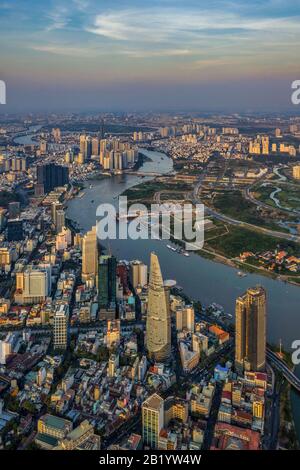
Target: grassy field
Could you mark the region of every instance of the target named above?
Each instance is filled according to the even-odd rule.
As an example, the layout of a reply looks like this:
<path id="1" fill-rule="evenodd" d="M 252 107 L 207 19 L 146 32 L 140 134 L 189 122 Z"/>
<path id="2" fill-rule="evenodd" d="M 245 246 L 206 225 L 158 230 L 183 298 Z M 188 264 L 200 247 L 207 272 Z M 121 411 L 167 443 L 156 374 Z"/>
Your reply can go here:
<path id="1" fill-rule="evenodd" d="M 178 198 L 182 199 L 183 195 L 182 193 L 186 192 L 191 190 L 191 185 L 184 183 L 180 183 L 176 182 L 176 184 L 168 183 L 165 182 L 149 181 L 140 184 L 132 188 L 127 189 L 126 191 L 122 193 L 122 196 L 127 196 L 128 201 L 151 202 L 153 199 L 155 193 L 161 191 L 167 191 L 171 194 L 173 189 L 176 193 Z M 183 192 L 179 194 L 180 190 Z"/>
<path id="2" fill-rule="evenodd" d="M 275 196 L 279 201 L 280 205 L 284 208 L 289 210 L 294 209 L 300 211 L 300 187 L 298 188 L 292 185 L 283 185 L 275 183 L 267 186 L 261 186 L 256 189 L 254 196 L 259 200 L 273 207 L 277 207 L 273 200 L 270 198 L 270 194 L 278 188 L 282 189 Z"/>
<path id="3" fill-rule="evenodd" d="M 183 200 L 184 198 L 184 194 L 181 190 L 181 192 L 174 191 L 174 192 L 169 191 L 166 193 L 162 193 L 160 197 L 161 202 L 162 201 L 175 200 Z"/>
<path id="4" fill-rule="evenodd" d="M 258 200 L 275 208 L 277 207 L 273 200 L 270 199 L 270 195 L 276 188 L 275 184 L 271 184 L 266 186 L 260 186 L 258 189 L 257 187 L 253 193 L 253 196 Z"/>
<path id="5" fill-rule="evenodd" d="M 204 248 L 212 248 L 224 256 L 233 258 L 239 256 L 244 251 L 261 252 L 267 250 L 274 250 L 279 247 L 287 251 L 292 254 L 300 255 L 300 247 L 295 243 L 278 239 L 243 228 L 238 227 L 230 225 L 232 226 L 228 226 L 228 232 L 222 236 L 210 240 L 205 244 Z"/>
<path id="6" fill-rule="evenodd" d="M 223 214 L 238 220 L 254 225 L 267 228 L 274 230 L 279 230 L 284 231 L 277 224 L 273 222 L 271 213 L 269 214 L 269 218 L 261 216 L 257 209 L 257 206 L 243 197 L 240 191 L 230 191 L 226 192 L 220 192 L 215 195 L 213 202 L 214 207 Z"/>

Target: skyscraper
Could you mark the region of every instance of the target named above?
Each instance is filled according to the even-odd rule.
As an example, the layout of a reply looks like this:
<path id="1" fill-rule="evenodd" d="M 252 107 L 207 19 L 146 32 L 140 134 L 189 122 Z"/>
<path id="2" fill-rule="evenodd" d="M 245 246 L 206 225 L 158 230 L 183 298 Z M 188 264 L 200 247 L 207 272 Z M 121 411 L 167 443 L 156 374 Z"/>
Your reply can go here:
<path id="1" fill-rule="evenodd" d="M 63 209 L 63 204 L 61 202 L 57 201 L 56 201 L 52 203 L 51 208 L 51 216 L 54 224 L 56 224 L 56 212 L 59 210 Z"/>
<path id="2" fill-rule="evenodd" d="M 54 334 L 53 343 L 54 349 L 65 350 L 68 344 L 68 327 L 69 313 L 67 304 L 60 304 L 57 309 L 54 316 Z"/>
<path id="3" fill-rule="evenodd" d="M 56 210 L 56 218 L 55 223 L 56 233 L 60 233 L 65 226 L 65 213 L 63 209 L 58 209 L 60 210 Z"/>
<path id="4" fill-rule="evenodd" d="M 82 242 L 82 279 L 84 283 L 88 280 L 93 279 L 96 281 L 97 270 L 98 258 L 97 239 L 96 226 L 95 226 L 84 235 Z"/>
<path id="5" fill-rule="evenodd" d="M 85 145 L 86 137 L 83 133 L 83 135 L 80 135 L 79 142 L 80 153 L 84 155 L 85 153 Z"/>
<path id="6" fill-rule="evenodd" d="M 51 191 L 56 187 L 63 186 L 69 183 L 69 174 L 68 167 L 63 166 L 52 163 L 47 164 L 43 165 L 37 165 L 37 185 L 43 185 L 45 194 Z"/>
<path id="7" fill-rule="evenodd" d="M 267 136 L 262 136 L 262 154 L 268 155 L 269 153 L 269 137 Z"/>
<path id="8" fill-rule="evenodd" d="M 100 308 L 115 307 L 116 301 L 116 272 L 117 264 L 115 256 L 106 255 L 101 256 L 99 261 L 98 278 L 99 303 Z"/>
<path id="9" fill-rule="evenodd" d="M 157 394 L 152 394 L 142 405 L 142 420 L 143 438 L 144 444 L 148 446 L 152 449 L 158 449 L 158 441 L 160 432 L 164 425 L 164 400 Z"/>
<path id="10" fill-rule="evenodd" d="M 90 136 L 87 136 L 85 142 L 85 160 L 90 160 L 92 153 L 92 140 Z"/>
<path id="11" fill-rule="evenodd" d="M 164 286 L 160 267 L 157 255 L 155 253 L 151 253 L 150 266 L 150 274 L 148 300 L 148 306 L 146 332 L 146 344 L 150 358 L 160 362 L 168 360 L 171 353 L 171 324 L 169 307 L 167 304 L 167 298 Z"/>
<path id="12" fill-rule="evenodd" d="M 24 239 L 23 226 L 23 220 L 17 219 L 12 219 L 7 222 L 7 240 L 10 241 L 19 241 Z"/>
<path id="13" fill-rule="evenodd" d="M 130 281 L 132 285 L 133 288 L 135 288 L 139 285 L 143 287 L 147 284 L 148 266 L 137 260 L 133 261 L 130 265 Z"/>
<path id="14" fill-rule="evenodd" d="M 99 139 L 98 137 L 94 137 L 92 140 L 92 155 L 94 155 L 98 156 L 99 154 Z"/>
<path id="15" fill-rule="evenodd" d="M 177 331 L 181 331 L 185 329 L 186 330 L 192 332 L 190 333 L 194 333 L 194 310 L 193 306 L 189 305 L 182 308 L 177 308 L 176 313 L 176 327 Z"/>
<path id="16" fill-rule="evenodd" d="M 236 319 L 235 354 L 235 363 L 237 370 L 241 372 L 244 370 L 260 371 L 265 369 L 266 355 L 266 292 L 262 287 L 258 286 L 253 288 L 249 288 L 245 294 L 236 300 Z"/>

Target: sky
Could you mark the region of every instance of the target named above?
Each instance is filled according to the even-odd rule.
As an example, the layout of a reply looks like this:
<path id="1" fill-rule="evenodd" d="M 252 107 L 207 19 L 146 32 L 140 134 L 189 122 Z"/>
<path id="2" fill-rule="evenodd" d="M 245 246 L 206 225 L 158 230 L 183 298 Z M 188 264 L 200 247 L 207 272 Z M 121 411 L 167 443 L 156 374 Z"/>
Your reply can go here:
<path id="1" fill-rule="evenodd" d="M 61 0 L 0 0 L 0 80 L 5 80 L 7 92 L 7 105 L 0 105 L 0 112 L 31 111 L 97 110 L 102 111 L 166 111 L 170 110 L 195 111 L 284 111 L 291 108 L 291 82 L 300 78 L 300 0 L 159 0 Z"/>

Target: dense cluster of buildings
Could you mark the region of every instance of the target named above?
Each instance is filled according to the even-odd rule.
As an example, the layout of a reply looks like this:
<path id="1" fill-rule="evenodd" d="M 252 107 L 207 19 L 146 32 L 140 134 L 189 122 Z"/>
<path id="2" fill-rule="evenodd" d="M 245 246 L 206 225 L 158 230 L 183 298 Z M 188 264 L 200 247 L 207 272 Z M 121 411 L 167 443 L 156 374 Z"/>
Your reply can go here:
<path id="1" fill-rule="evenodd" d="M 266 135 L 257 135 L 254 139 L 250 136 L 242 134 L 237 127 L 226 127 L 218 128 L 198 123 L 169 128 L 165 127 L 160 130 L 161 139 L 157 139 L 153 144 L 156 147 L 164 149 L 175 160 L 190 160 L 201 163 L 206 163 L 212 155 L 217 153 L 225 159 L 244 159 L 252 156 L 259 155 L 265 156 L 272 155 L 285 155 L 291 157 L 295 157 L 299 155 L 299 146 L 289 143 L 289 138 L 285 141 L 280 129 L 275 129 L 274 136 Z M 289 129 L 286 134 L 288 138 L 291 131 Z"/>
<path id="2" fill-rule="evenodd" d="M 279 151 L 267 137 L 252 138 L 243 136 L 235 125 L 225 125 L 217 128 L 203 123 L 161 126 L 151 132 L 136 131 L 132 136 L 115 137 L 72 133 L 66 136 L 56 127 L 49 133 L 41 133 L 29 159 L 23 155 L 14 156 L 10 150 L 0 157 L 0 180 L 11 193 L 22 180 L 29 192 L 29 205 L 11 199 L 0 212 L 0 447 L 37 448 L 55 450 L 94 449 L 134 449 L 145 448 L 167 450 L 236 449 L 262 449 L 268 403 L 267 395 L 273 386 L 266 360 L 266 291 L 260 286 L 250 288 L 236 300 L 235 334 L 215 311 L 205 311 L 189 300 L 170 282 L 164 280 L 157 253 L 151 253 L 149 266 L 140 260 L 119 260 L 109 251 L 104 253 L 98 243 L 96 226 L 82 234 L 65 218 L 65 207 L 78 181 L 82 181 L 95 170 L 113 174 L 134 166 L 138 158 L 137 142 L 150 143 L 155 147 L 164 149 L 176 160 L 190 160 L 194 166 L 186 176 L 193 183 L 193 172 L 198 170 L 197 163 L 206 163 L 215 152 L 226 158 L 242 158 L 250 154 L 266 154 Z M 280 265 L 289 270 L 299 270 L 300 261 L 284 252 L 256 254 L 246 252 L 240 255 L 243 261 L 252 256 Z M 293 166 L 293 177 L 298 178 L 297 166 Z M 282 139 L 281 132 L 276 131 L 275 139 Z M 288 153 L 294 157 L 296 153 L 289 146 Z"/>
<path id="3" fill-rule="evenodd" d="M 212 448 L 230 448 L 234 445 L 246 448 L 259 448 L 264 429 L 265 394 L 269 385 L 265 367 L 265 326 L 266 322 L 265 293 L 262 288 L 249 289 L 245 296 L 237 299 L 235 364 L 229 361 L 224 365 L 216 363 L 214 370 L 198 381 L 197 374 L 190 377 L 181 391 L 177 387 L 178 380 L 184 380 L 187 372 L 206 370 L 206 361 L 215 356 L 216 362 L 224 348 L 231 342 L 230 333 L 213 322 L 197 321 L 194 307 L 170 292 L 170 283 L 164 283 L 157 254 L 151 253 L 149 276 L 147 265 L 137 260 L 119 263 L 112 255 L 99 255 L 95 228 L 79 239 L 75 240 L 74 252 L 82 256 L 73 256 L 74 270 L 60 270 L 56 253 L 46 261 L 26 266 L 17 272 L 14 303 L 25 309 L 23 325 L 32 326 L 33 330 L 8 335 L 0 341 L 0 360 L 6 393 L 6 404 L 15 403 L 22 413 L 12 417 L 21 425 L 20 418 L 29 420 L 28 429 L 35 431 L 33 443 L 43 449 L 100 449 L 100 435 L 109 440 L 119 428 L 125 429 L 136 421 L 136 431 L 121 442 L 112 444 L 110 448 L 196 449 L 201 449 L 205 445 L 214 401 L 219 394 L 220 398 Z M 124 306 L 127 302 L 132 308 L 135 316 L 127 318 L 124 314 Z M 145 334 L 135 329 L 138 322 L 146 321 Z M 10 304 L 1 300 L 2 311 L 10 310 Z M 46 411 L 35 424 L 34 415 Z M 176 332 L 177 342 L 172 343 L 172 330 Z M 47 327 L 39 332 L 36 327 Z M 80 325 L 80 331 L 72 330 Z"/>

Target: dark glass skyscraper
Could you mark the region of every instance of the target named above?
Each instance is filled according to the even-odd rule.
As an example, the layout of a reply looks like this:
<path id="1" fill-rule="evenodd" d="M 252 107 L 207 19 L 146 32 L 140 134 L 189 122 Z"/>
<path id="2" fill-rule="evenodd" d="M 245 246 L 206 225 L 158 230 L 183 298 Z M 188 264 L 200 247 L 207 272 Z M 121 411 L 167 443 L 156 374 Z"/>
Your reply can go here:
<path id="1" fill-rule="evenodd" d="M 18 241 L 23 240 L 24 236 L 23 231 L 23 221 L 18 219 L 14 219 L 16 220 L 9 220 L 7 224 L 7 240 L 10 241 Z"/>
<path id="2" fill-rule="evenodd" d="M 47 163 L 49 164 L 41 165 L 37 166 L 37 185 L 44 185 L 44 193 L 48 193 L 56 187 L 62 186 L 69 183 L 69 171 L 67 167 L 59 165 L 52 163 Z"/>
<path id="3" fill-rule="evenodd" d="M 111 306 L 116 303 L 116 276 L 117 262 L 115 256 L 104 255 L 100 256 L 98 274 L 99 308 L 107 308 Z"/>

